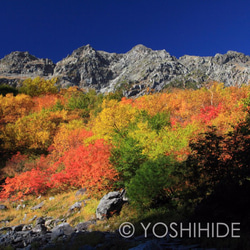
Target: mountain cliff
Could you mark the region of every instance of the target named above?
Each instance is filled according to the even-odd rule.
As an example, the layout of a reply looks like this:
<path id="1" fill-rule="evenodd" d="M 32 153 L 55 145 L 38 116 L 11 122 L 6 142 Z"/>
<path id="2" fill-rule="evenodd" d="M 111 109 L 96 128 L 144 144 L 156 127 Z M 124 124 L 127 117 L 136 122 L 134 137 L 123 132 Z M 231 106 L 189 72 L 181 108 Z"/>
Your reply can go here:
<path id="1" fill-rule="evenodd" d="M 213 56 L 204 57 L 184 55 L 178 59 L 164 50 L 153 50 L 142 45 L 138 45 L 134 47 L 126 53 L 122 54 L 110 53 L 96 50 L 89 45 L 85 45 L 75 50 L 68 56 L 55 64 L 49 59 L 40 59 L 26 52 L 13 52 L 0 60 L 0 83 L 5 83 L 15 86 L 19 84 L 20 80 L 30 77 L 40 76 L 45 78 L 58 77 L 60 86 L 64 87 L 76 85 L 82 88 L 93 88 L 101 92 L 112 92 L 121 88 L 126 96 L 131 96 L 142 95 L 149 89 L 154 89 L 154 91 L 159 91 L 168 86 L 183 87 L 199 87 L 204 83 L 211 81 L 215 81 L 224 82 L 225 86 L 248 84 L 250 79 L 250 56 L 237 52 L 229 51 L 225 54 L 217 54 Z"/>

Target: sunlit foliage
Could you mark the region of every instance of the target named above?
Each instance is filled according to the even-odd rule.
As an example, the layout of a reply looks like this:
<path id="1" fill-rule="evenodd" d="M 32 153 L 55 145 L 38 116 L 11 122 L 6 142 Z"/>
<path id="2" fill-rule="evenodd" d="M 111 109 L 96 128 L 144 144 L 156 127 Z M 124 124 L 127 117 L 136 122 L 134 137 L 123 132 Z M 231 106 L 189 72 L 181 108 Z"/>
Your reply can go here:
<path id="1" fill-rule="evenodd" d="M 55 86 L 56 79 L 48 80 L 37 78 L 25 80 L 22 89 L 25 94 L 0 96 L 0 150 L 8 157 L 1 172 L 5 181 L 2 187 L 1 198 L 22 197 L 29 194 L 42 194 L 50 191 L 61 192 L 66 189 L 86 187 L 91 191 L 109 190 L 113 188 L 126 188 L 131 199 L 145 209 L 161 202 L 167 202 L 173 198 L 190 197 L 191 201 L 202 199 L 212 192 L 218 183 L 230 180 L 239 182 L 248 177 L 249 138 L 250 86 L 226 87 L 221 83 L 212 82 L 200 89 L 176 89 L 163 93 L 150 94 L 134 99 L 122 97 L 120 92 L 106 95 L 73 87 L 58 92 Z"/>
<path id="2" fill-rule="evenodd" d="M 23 81 L 20 90 L 21 92 L 31 96 L 33 97 L 36 96 L 48 94 L 54 94 L 58 92 L 58 90 L 56 86 L 55 85 L 57 81 L 57 78 L 54 78 L 46 80 L 43 78 L 37 77 L 33 79 L 29 78 Z"/>

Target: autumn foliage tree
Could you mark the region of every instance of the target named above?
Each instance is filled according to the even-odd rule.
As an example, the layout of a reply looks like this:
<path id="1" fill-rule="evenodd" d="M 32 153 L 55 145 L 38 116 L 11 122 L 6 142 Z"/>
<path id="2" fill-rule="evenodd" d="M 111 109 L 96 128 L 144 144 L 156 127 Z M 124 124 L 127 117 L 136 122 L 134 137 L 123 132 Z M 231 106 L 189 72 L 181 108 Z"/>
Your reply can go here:
<path id="1" fill-rule="evenodd" d="M 58 162 L 53 166 L 57 168 L 56 172 L 51 177 L 51 188 L 75 187 L 77 188 L 81 187 L 85 187 L 90 190 L 98 190 L 107 189 L 111 187 L 116 178 L 117 173 L 111 164 L 109 160 L 110 156 L 110 146 L 106 144 L 102 140 L 98 140 L 88 145 L 80 145 L 79 147 L 68 150 L 58 161 Z"/>
<path id="2" fill-rule="evenodd" d="M 104 100 L 102 106 L 102 110 L 98 115 L 93 121 L 92 123 L 93 123 L 92 129 L 95 134 L 101 138 L 108 140 L 111 139 L 114 134 L 118 132 L 118 133 L 122 131 L 122 129 L 127 127 L 128 125 L 129 127 L 130 122 L 134 120 L 136 116 L 137 110 L 129 104 L 123 102 L 119 102 L 114 99 L 110 99 L 112 100 Z"/>
<path id="3" fill-rule="evenodd" d="M 0 95 L 0 124 L 5 125 L 3 124 L 11 123 L 15 122 L 18 118 L 20 118 L 29 114 L 34 106 L 34 102 L 30 96 L 24 94 L 20 94 L 16 96 L 15 96 L 11 93 L 10 93 L 5 96 Z"/>
<path id="4" fill-rule="evenodd" d="M 23 86 L 23 90 L 26 94 L 0 96 L 0 133 L 1 153 L 5 152 L 7 163 L 2 162 L 4 176 L 7 177 L 3 186 L 2 197 L 17 196 L 24 194 L 32 194 L 45 193 L 51 190 L 57 192 L 71 188 L 87 187 L 91 190 L 109 189 L 115 181 L 117 187 L 130 189 L 130 193 L 137 201 L 141 199 L 134 194 L 138 188 L 146 200 L 148 205 L 152 204 L 152 199 L 156 200 L 160 197 L 183 192 L 187 188 L 200 197 L 207 195 L 222 178 L 232 176 L 233 180 L 243 178 L 243 173 L 248 176 L 247 162 L 248 158 L 248 127 L 249 99 L 248 94 L 250 90 L 250 86 L 234 87 L 225 87 L 222 83 L 210 82 L 207 86 L 197 90 L 187 89 L 171 89 L 163 93 L 148 94 L 136 99 L 122 97 L 116 94 L 103 95 L 73 87 L 56 92 L 55 81 L 38 78 L 33 80 L 28 79 Z M 178 183 L 165 182 L 163 178 L 173 178 L 176 170 L 184 178 Z M 152 191 L 142 188 L 149 183 L 156 183 L 158 178 L 161 182 L 160 190 L 152 184 Z M 35 155 L 38 160 L 32 163 L 31 155 Z M 24 188 L 19 186 L 21 182 L 25 182 Z M 217 127 L 214 131 L 208 127 Z M 40 157 L 43 152 L 47 157 Z"/>
<path id="5" fill-rule="evenodd" d="M 66 122 L 68 119 L 67 111 L 63 111 L 51 112 L 45 110 L 40 112 L 31 114 L 17 119 L 15 123 L 11 123 L 7 124 L 3 130 L 4 148 L 10 150 L 17 150 L 21 151 L 32 150 L 39 150 L 44 151 L 49 147 L 52 142 L 53 138 L 60 123 Z"/>
<path id="6" fill-rule="evenodd" d="M 20 90 L 21 92 L 31 96 L 31 97 L 48 94 L 54 94 L 58 92 L 58 90 L 56 86 L 55 85 L 58 79 L 56 78 L 54 78 L 46 80 L 45 79 L 40 77 L 37 77 L 33 79 L 29 78 L 23 81 Z"/>
<path id="7" fill-rule="evenodd" d="M 2 190 L 0 194 L 0 199 L 9 198 L 15 199 L 19 199 L 25 196 L 26 195 L 30 195 L 30 194 L 34 195 L 45 194 L 48 189 L 49 176 L 52 174 L 48 168 L 48 162 L 46 158 L 42 156 L 41 158 L 36 161 L 31 169 L 31 170 L 23 172 L 17 174 L 12 178 L 8 177 L 5 179 L 5 183 L 2 186 Z"/>
<path id="8" fill-rule="evenodd" d="M 111 165 L 109 160 L 110 156 L 110 146 L 104 143 L 103 140 L 98 140 L 88 145 L 81 145 L 75 148 L 74 147 L 65 152 L 63 156 L 56 162 L 54 164 L 50 157 L 42 157 L 35 162 L 32 169 L 21 173 L 16 173 L 14 177 L 12 178 L 7 177 L 3 186 L 3 190 L 0 194 L 0 198 L 14 197 L 19 198 L 29 194 L 43 194 L 51 190 L 59 192 L 63 190 L 75 188 L 86 187 L 90 192 L 110 189 L 117 178 L 117 173 L 113 166 Z"/>
<path id="9" fill-rule="evenodd" d="M 235 126 L 234 131 L 221 136 L 215 127 L 211 127 L 210 130 L 193 140 L 190 145 L 192 151 L 186 162 L 185 175 L 185 179 L 188 184 L 188 191 L 189 195 L 198 201 L 202 200 L 213 192 L 220 183 L 229 184 L 229 185 L 242 183 L 250 177 L 250 136 L 249 123 L 244 122 Z"/>
<path id="10" fill-rule="evenodd" d="M 89 131 L 85 129 L 85 125 L 83 121 L 81 120 L 73 120 L 68 123 L 64 123 L 59 126 L 56 134 L 53 139 L 53 143 L 51 145 L 48 150 L 49 150 L 51 154 L 54 158 L 56 161 L 60 157 L 67 151 L 78 147 L 84 143 L 86 139 L 91 137 L 93 135 L 92 131 Z"/>
<path id="11" fill-rule="evenodd" d="M 26 163 L 28 158 L 27 155 L 23 155 L 19 152 L 16 153 L 18 154 L 13 155 L 6 163 L 5 167 L 2 170 L 3 177 L 13 177 L 17 174 L 21 174 L 20 173 L 25 171 L 25 163 Z"/>

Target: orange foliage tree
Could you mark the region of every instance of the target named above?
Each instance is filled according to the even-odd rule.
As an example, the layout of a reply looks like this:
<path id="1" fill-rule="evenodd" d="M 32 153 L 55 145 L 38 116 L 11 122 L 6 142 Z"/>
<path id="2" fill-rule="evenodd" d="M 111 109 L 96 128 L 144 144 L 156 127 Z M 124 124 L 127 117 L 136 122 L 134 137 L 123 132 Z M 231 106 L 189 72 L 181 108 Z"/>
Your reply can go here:
<path id="1" fill-rule="evenodd" d="M 61 189 L 65 186 L 78 187 L 85 187 L 90 190 L 99 190 L 106 189 L 110 188 L 112 184 L 116 179 L 117 174 L 113 166 L 109 163 L 110 153 L 110 145 L 105 144 L 103 140 L 97 140 L 93 143 L 88 145 L 82 145 L 76 148 L 73 148 L 66 152 L 53 167 L 57 169 L 56 171 L 51 177 L 50 188 L 57 188 Z"/>
<path id="2" fill-rule="evenodd" d="M 62 96 L 58 94 L 48 94 L 46 95 L 33 97 L 32 99 L 35 105 L 34 106 L 32 110 L 36 112 L 43 110 L 41 109 L 46 109 L 51 108 L 59 102 L 62 104 L 66 103 L 65 102 L 65 98 Z"/>
<path id="3" fill-rule="evenodd" d="M 12 93 L 10 93 L 5 96 L 0 95 L 0 124 L 4 124 L 11 123 L 15 122 L 17 119 L 29 114 L 34 106 L 34 102 L 30 96 L 24 94 L 20 94 L 14 97 Z"/>
<path id="4" fill-rule="evenodd" d="M 52 144 L 49 148 L 49 150 L 54 158 L 58 160 L 59 157 L 63 156 L 64 153 L 69 150 L 73 148 L 75 148 L 83 144 L 85 139 L 90 138 L 93 134 L 93 133 L 84 129 L 84 124 L 82 120 L 73 120 L 68 123 L 61 124 L 53 140 Z"/>
<path id="5" fill-rule="evenodd" d="M 51 190 L 58 192 L 72 188 L 86 187 L 90 191 L 99 191 L 105 189 L 109 189 L 117 178 L 117 173 L 115 169 L 111 164 L 109 160 L 110 156 L 110 146 L 102 140 L 98 140 L 88 145 L 81 145 L 77 147 L 73 146 L 63 154 L 55 164 L 54 159 L 50 154 L 46 157 L 43 156 L 32 164 L 34 165 L 25 165 L 26 169 L 31 169 L 20 173 L 15 172 L 14 178 L 7 177 L 4 184 L 2 186 L 2 190 L 0 194 L 0 199 L 5 199 L 10 197 L 19 199 L 28 194 L 36 195 L 43 194 Z"/>
<path id="6" fill-rule="evenodd" d="M 46 158 L 42 156 L 34 165 L 32 169 L 28 171 L 17 174 L 12 178 L 7 177 L 4 184 L 2 185 L 2 189 L 0 195 L 0 199 L 4 199 L 8 198 L 19 199 L 23 197 L 24 195 L 28 195 L 30 194 L 34 195 L 42 194 L 46 192 L 48 188 L 49 176 L 52 174 L 50 169 L 48 167 L 48 162 Z"/>

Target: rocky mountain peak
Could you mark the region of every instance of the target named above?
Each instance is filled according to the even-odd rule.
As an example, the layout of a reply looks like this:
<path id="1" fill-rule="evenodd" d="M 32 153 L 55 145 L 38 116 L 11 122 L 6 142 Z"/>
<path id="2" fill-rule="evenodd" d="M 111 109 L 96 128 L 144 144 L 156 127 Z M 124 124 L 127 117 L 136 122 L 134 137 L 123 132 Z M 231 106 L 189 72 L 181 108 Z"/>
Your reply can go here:
<path id="1" fill-rule="evenodd" d="M 50 59 L 40 59 L 26 52 L 13 52 L 0 60 L 0 83 L 14 83 L 8 79 L 12 78 L 16 81 L 28 77 L 42 76 L 43 77 L 58 77 L 60 80 L 59 84 L 63 87 L 75 85 L 85 88 L 94 88 L 98 91 L 103 92 L 107 92 L 122 89 L 124 94 L 128 96 L 134 96 L 143 95 L 147 89 L 153 89 L 158 92 L 167 86 L 184 87 L 199 87 L 205 82 L 214 80 L 215 81 L 224 82 L 227 87 L 236 84 L 249 83 L 250 79 L 250 57 L 241 53 L 233 51 L 229 51 L 225 54 L 218 54 L 206 57 L 185 55 L 178 59 L 170 54 L 165 50 L 153 50 L 141 44 L 137 45 L 127 52 L 122 54 L 111 53 L 96 50 L 88 44 L 73 51 L 72 54 L 60 61 L 55 65 Z"/>
<path id="2" fill-rule="evenodd" d="M 88 45 L 83 46 L 73 51 L 71 56 L 82 57 L 89 55 L 91 55 L 96 54 L 96 50 L 93 48 L 88 44 Z"/>
<path id="3" fill-rule="evenodd" d="M 245 63 L 250 60 L 250 57 L 242 53 L 234 51 L 229 51 L 225 54 L 216 54 L 214 57 L 214 61 L 215 61 L 220 64 L 233 63 Z"/>
<path id="4" fill-rule="evenodd" d="M 38 60 L 36 59 L 38 58 L 32 55 L 28 52 L 27 51 L 25 52 L 19 51 L 15 51 L 7 55 L 2 59 L 0 61 L 5 61 L 3 62 L 12 61 L 17 61 L 21 60 L 25 62 L 34 60 Z"/>
<path id="5" fill-rule="evenodd" d="M 36 57 L 32 55 L 28 52 L 15 51 L 6 56 L 0 60 L 0 83 L 9 84 L 16 86 L 20 80 L 20 79 L 24 79 L 28 77 L 33 77 L 40 76 L 47 77 L 52 75 L 55 65 L 50 59 L 41 59 Z"/>
<path id="6" fill-rule="evenodd" d="M 173 57 L 165 50 L 152 50 L 152 49 L 145 46 L 141 44 L 139 44 L 135 46 L 125 54 L 134 56 L 138 57 L 139 56 L 140 58 L 145 57 L 150 55 L 151 56 L 153 55 L 158 57 L 171 59 L 175 59 L 175 57 Z"/>
<path id="7" fill-rule="evenodd" d="M 141 53 L 147 53 L 152 51 L 153 50 L 141 44 L 139 44 L 135 46 L 128 52 Z"/>

